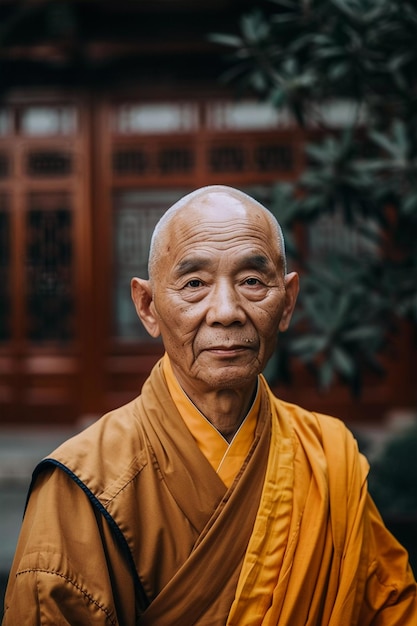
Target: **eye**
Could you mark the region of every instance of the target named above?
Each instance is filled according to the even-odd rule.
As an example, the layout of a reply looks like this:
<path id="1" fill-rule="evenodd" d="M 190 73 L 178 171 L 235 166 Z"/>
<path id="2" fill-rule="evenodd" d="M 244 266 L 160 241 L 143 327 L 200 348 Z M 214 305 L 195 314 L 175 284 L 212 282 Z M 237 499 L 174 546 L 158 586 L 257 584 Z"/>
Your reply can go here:
<path id="1" fill-rule="evenodd" d="M 250 286 L 254 286 L 262 284 L 260 283 L 262 282 L 258 279 L 253 277 L 248 277 L 250 278 L 245 279 L 244 283 Z"/>
<path id="2" fill-rule="evenodd" d="M 201 287 L 203 284 L 201 280 L 197 279 L 192 279 L 186 283 L 185 286 L 186 287 L 194 289 L 197 288 Z"/>

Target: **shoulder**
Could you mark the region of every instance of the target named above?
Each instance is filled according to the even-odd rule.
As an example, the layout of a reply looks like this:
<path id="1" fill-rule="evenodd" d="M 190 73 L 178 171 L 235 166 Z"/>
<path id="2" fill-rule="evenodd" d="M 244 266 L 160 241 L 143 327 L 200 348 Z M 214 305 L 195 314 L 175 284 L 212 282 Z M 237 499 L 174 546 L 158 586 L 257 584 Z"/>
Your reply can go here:
<path id="1" fill-rule="evenodd" d="M 162 377 L 161 361 L 158 361 L 144 385 L 140 395 L 130 402 L 106 414 L 89 427 L 65 442 L 43 460 L 35 470 L 34 480 L 45 467 L 60 466 L 80 484 L 104 501 L 120 492 L 128 482 L 134 479 L 149 462 L 149 453 L 148 434 L 153 425 L 156 416 L 165 410 L 161 405 L 161 398 L 166 400 L 168 393 Z"/>
<path id="2" fill-rule="evenodd" d="M 113 481 L 129 480 L 139 471 L 145 445 L 144 438 L 140 422 L 140 412 L 138 399 L 110 412 L 102 417 L 96 422 L 65 442 L 44 459 L 35 471 L 35 476 L 45 467 L 53 465 L 63 466 L 70 473 L 76 476 L 94 493 L 103 493 Z"/>
<path id="3" fill-rule="evenodd" d="M 272 396 L 274 405 L 280 419 L 285 420 L 289 427 L 297 446 L 302 448 L 305 455 L 313 462 L 322 457 L 330 471 L 337 471 L 341 468 L 349 467 L 358 471 L 364 479 L 369 469 L 368 462 L 359 451 L 357 442 L 352 433 L 342 420 L 332 416 L 308 410 L 298 405 L 286 402 Z"/>
<path id="4" fill-rule="evenodd" d="M 315 437 L 322 442 L 324 438 L 333 438 L 353 441 L 353 436 L 351 432 L 339 418 L 306 409 L 296 404 L 284 401 L 271 394 L 275 408 L 281 417 L 289 422 L 296 436 L 302 437 L 304 436 Z"/>

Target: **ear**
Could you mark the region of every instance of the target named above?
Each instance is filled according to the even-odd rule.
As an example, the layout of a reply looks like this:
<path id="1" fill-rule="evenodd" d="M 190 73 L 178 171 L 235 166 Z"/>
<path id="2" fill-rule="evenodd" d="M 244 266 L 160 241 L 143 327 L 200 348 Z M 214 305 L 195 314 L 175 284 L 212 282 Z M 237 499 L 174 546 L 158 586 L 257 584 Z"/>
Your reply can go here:
<path id="1" fill-rule="evenodd" d="M 153 298 L 152 288 L 149 280 L 146 280 L 135 277 L 131 281 L 131 296 L 135 306 L 137 314 L 146 329 L 151 336 L 155 338 L 159 336 L 160 332 L 158 318 L 156 314 Z"/>
<path id="2" fill-rule="evenodd" d="M 296 272 L 292 272 L 288 274 L 287 273 L 284 279 L 285 283 L 285 301 L 284 308 L 279 325 L 279 330 L 282 332 L 288 329 L 289 325 L 295 306 L 299 290 L 299 277 Z"/>

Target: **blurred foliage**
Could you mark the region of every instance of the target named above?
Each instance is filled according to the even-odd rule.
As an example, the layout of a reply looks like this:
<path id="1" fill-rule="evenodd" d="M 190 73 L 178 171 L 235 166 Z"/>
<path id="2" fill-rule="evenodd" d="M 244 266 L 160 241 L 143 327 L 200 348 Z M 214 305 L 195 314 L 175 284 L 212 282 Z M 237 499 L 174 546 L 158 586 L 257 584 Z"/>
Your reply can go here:
<path id="1" fill-rule="evenodd" d="M 414 0 L 403 0 L 400 5 L 390 0 L 273 0 L 256 4 L 254 10 L 241 18 L 237 34 L 213 34 L 210 38 L 230 50 L 230 65 L 225 80 L 235 82 L 241 93 L 255 93 L 278 108 L 289 110 L 297 124 L 319 139 L 306 146 L 306 168 L 300 180 L 293 184 L 276 184 L 269 206 L 282 225 L 287 239 L 289 254 L 293 256 L 302 274 L 302 286 L 295 325 L 284 345 L 316 371 L 320 387 L 328 388 L 336 376 L 347 382 L 355 392 L 359 392 L 364 368 L 379 368 L 379 354 L 386 347 L 401 317 L 417 323 L 417 84 L 417 6 Z M 293 234 L 295 225 L 301 222 L 309 227 L 319 222 L 323 215 L 340 215 L 344 224 L 360 236 L 361 248 L 350 253 L 336 243 L 327 254 L 309 261 L 302 253 Z M 341 129 L 330 125 L 329 105 L 343 102 L 347 114 Z"/>
<path id="2" fill-rule="evenodd" d="M 401 432 L 389 438 L 381 451 L 373 461 L 369 477 L 369 489 L 380 511 L 387 517 L 403 516 L 404 518 L 417 515 L 417 425 L 413 424 Z"/>

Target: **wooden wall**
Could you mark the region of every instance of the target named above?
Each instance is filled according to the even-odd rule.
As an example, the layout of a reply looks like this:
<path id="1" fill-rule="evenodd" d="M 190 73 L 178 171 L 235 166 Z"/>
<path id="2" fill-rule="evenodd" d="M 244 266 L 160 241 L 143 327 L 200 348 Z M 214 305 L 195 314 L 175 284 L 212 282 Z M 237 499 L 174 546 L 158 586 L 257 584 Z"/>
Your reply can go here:
<path id="1" fill-rule="evenodd" d="M 129 302 L 128 281 L 133 274 L 145 271 L 149 235 L 158 216 L 182 194 L 205 184 L 220 183 L 248 189 L 298 177 L 303 169 L 303 134 L 287 120 L 266 110 L 251 119 L 250 102 L 239 109 L 225 90 L 194 92 L 186 89 L 173 95 L 169 92 L 142 93 L 136 91 L 94 94 L 84 91 L 28 91 L 8 97 L 0 107 L 0 423 L 70 423 L 93 418 L 136 395 L 150 369 L 162 353 L 161 344 L 147 340 Z M 336 414 L 347 420 L 379 420 L 390 407 L 411 405 L 415 387 L 410 379 L 412 352 L 407 328 L 399 339 L 395 364 L 388 367 L 388 376 L 383 380 L 370 378 L 360 401 L 353 401 L 346 389 L 338 385 L 328 396 L 318 394 L 313 379 L 296 363 L 293 386 L 278 389 L 283 397 L 315 409 Z"/>

